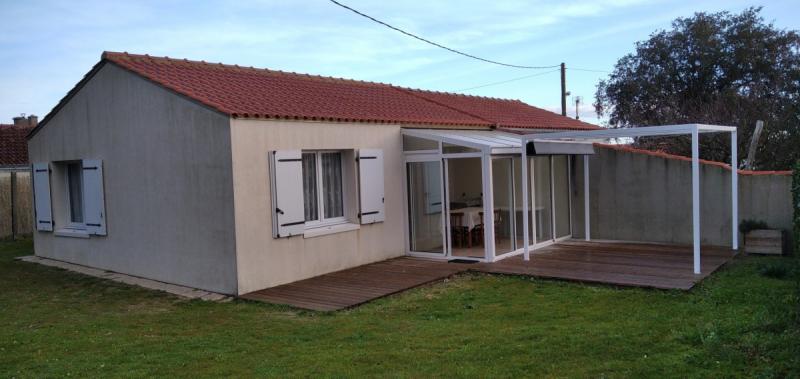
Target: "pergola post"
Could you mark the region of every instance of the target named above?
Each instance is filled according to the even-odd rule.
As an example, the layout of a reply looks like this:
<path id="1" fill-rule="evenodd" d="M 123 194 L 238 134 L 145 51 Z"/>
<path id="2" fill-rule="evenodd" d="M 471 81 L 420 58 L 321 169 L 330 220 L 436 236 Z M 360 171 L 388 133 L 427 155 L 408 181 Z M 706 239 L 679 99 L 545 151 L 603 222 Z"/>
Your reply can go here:
<path id="1" fill-rule="evenodd" d="M 530 259 L 529 244 L 529 193 L 528 172 L 527 141 L 523 138 L 521 141 L 521 174 L 523 223 L 523 257 L 526 262 Z"/>
<path id="2" fill-rule="evenodd" d="M 739 239 L 738 232 L 738 155 L 737 132 L 732 130 L 731 135 L 731 188 L 732 210 L 731 222 L 732 224 L 732 250 L 738 250 Z"/>
<path id="3" fill-rule="evenodd" d="M 699 133 L 696 126 L 691 130 L 692 166 L 692 216 L 693 238 L 693 264 L 694 274 L 701 274 L 700 248 L 700 208 L 699 155 Z"/>
<path id="4" fill-rule="evenodd" d="M 584 190 L 584 215 L 585 237 L 586 242 L 591 240 L 590 231 L 590 206 L 589 175 L 589 156 L 585 154 L 583 158 Z"/>

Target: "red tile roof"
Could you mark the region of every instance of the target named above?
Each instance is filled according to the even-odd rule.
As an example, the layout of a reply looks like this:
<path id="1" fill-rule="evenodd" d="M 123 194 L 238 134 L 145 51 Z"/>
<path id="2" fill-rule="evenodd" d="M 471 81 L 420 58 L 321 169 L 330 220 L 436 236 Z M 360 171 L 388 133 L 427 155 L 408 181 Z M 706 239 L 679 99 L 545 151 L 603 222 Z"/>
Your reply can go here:
<path id="1" fill-rule="evenodd" d="M 21 165 L 28 164 L 28 155 L 26 135 L 30 132 L 32 128 L 27 128 L 15 127 L 14 125 L 0 124 L 0 166 L 15 165 Z"/>
<path id="2" fill-rule="evenodd" d="M 559 115 L 549 111 L 531 106 L 517 100 L 499 99 L 411 89 L 386 84 L 300 74 L 236 66 L 123 53 L 104 52 L 102 59 L 113 63 L 230 116 L 238 118 L 263 118 L 418 124 L 520 128 L 563 129 L 597 129 L 597 126 Z"/>
<path id="3" fill-rule="evenodd" d="M 628 145 L 621 145 L 598 143 L 593 144 L 598 147 L 632 153 L 641 154 L 668 159 L 679 160 L 691 162 L 691 158 L 689 157 L 668 153 L 661 151 L 657 151 L 635 148 Z M 793 171 L 761 171 L 741 170 L 737 170 L 740 175 L 792 175 Z M 729 171 L 731 170 L 730 164 L 721 162 L 699 159 L 699 163 L 703 164 L 717 166 Z"/>

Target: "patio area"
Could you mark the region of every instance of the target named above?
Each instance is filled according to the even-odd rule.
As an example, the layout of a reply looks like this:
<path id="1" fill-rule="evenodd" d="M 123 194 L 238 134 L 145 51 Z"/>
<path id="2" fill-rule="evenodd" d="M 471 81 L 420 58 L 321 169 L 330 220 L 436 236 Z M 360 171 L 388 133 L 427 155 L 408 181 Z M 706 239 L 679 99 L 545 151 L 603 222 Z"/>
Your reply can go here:
<path id="1" fill-rule="evenodd" d="M 456 274 L 468 271 L 496 274 L 520 275 L 610 285 L 682 290 L 688 290 L 736 256 L 735 251 L 724 247 L 703 246 L 703 260 L 700 274 L 693 274 L 693 247 L 689 245 L 675 245 L 610 241 L 590 241 L 567 240 L 538 250 L 526 261 L 520 256 L 511 257 L 497 262 L 467 264 L 420 258 L 404 257 L 378 262 L 242 295 L 241 298 L 321 311 L 333 311 L 353 307 L 383 297 L 429 283 L 443 280 Z"/>

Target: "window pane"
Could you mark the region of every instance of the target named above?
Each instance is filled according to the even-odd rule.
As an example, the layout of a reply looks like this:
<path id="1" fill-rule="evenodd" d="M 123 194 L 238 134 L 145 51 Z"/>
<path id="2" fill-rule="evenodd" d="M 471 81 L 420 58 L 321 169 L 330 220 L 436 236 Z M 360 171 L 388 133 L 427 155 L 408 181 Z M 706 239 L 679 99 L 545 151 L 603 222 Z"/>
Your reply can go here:
<path id="1" fill-rule="evenodd" d="M 342 181 L 342 176 L 341 153 L 321 153 L 322 177 L 322 181 L 324 208 L 324 218 L 344 217 L 343 206 Z"/>
<path id="2" fill-rule="evenodd" d="M 67 165 L 68 186 L 70 213 L 70 218 L 71 222 L 79 223 L 83 222 L 82 188 L 82 168 L 80 163 L 71 163 Z"/>
<path id="3" fill-rule="evenodd" d="M 313 221 L 318 219 L 317 188 L 316 154 L 312 153 L 302 153 L 302 162 L 304 202 L 304 209 L 305 221 Z"/>

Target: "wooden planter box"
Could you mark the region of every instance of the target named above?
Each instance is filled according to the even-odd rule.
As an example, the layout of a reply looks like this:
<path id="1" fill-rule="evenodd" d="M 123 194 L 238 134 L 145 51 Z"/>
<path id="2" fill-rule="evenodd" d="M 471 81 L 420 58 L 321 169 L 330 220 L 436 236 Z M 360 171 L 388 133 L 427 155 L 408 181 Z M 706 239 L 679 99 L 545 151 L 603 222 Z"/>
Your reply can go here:
<path id="1" fill-rule="evenodd" d="M 784 230 L 778 230 L 764 229 L 762 230 L 753 230 L 746 234 L 744 240 L 745 248 L 745 252 L 749 254 L 759 254 L 782 255 L 784 254 L 786 238 Z"/>

